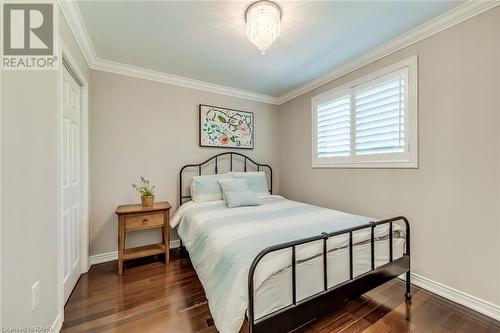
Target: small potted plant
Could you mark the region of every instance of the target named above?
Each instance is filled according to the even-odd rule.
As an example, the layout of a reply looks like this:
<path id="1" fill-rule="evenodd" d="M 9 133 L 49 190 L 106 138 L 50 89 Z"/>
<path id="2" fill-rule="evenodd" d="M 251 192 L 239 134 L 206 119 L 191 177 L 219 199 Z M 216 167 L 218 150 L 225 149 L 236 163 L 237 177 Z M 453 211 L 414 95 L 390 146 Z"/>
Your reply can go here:
<path id="1" fill-rule="evenodd" d="M 142 206 L 145 207 L 151 207 L 153 206 L 154 198 L 154 192 L 155 186 L 150 184 L 150 181 L 141 176 L 139 185 L 135 184 L 132 184 L 132 187 L 138 191 L 141 195 Z"/>

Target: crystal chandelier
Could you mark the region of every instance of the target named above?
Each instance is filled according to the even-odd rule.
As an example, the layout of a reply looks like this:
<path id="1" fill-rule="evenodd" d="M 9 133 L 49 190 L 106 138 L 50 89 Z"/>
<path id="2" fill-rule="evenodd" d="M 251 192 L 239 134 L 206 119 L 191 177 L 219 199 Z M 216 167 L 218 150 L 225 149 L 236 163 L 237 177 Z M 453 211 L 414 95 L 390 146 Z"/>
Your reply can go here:
<path id="1" fill-rule="evenodd" d="M 252 43 L 261 51 L 264 56 L 265 50 L 276 40 L 280 32 L 281 9 L 276 3 L 266 0 L 261 1 L 258 1 L 250 5 L 247 9 L 245 14 L 246 20 L 246 24 L 247 36 Z"/>

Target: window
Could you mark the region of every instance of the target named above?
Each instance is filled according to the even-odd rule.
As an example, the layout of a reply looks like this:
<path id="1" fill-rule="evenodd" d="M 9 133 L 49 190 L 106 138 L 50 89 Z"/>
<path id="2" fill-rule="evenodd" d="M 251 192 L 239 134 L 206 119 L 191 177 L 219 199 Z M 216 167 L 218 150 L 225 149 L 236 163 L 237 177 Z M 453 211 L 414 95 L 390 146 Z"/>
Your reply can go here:
<path id="1" fill-rule="evenodd" d="M 312 167 L 331 167 L 346 168 L 350 167 L 371 168 L 414 168 L 418 166 L 417 155 L 418 150 L 417 129 L 417 57 L 415 56 L 342 86 L 313 97 L 312 102 L 313 148 Z"/>

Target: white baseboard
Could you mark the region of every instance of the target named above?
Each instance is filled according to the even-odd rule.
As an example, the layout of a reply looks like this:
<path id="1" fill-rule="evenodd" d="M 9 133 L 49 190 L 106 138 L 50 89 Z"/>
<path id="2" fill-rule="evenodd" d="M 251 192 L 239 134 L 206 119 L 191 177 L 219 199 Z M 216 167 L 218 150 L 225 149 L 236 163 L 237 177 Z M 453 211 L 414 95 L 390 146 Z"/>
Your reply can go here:
<path id="1" fill-rule="evenodd" d="M 90 266 L 97 264 L 113 261 L 118 259 L 118 254 L 117 250 L 112 252 L 106 253 L 101 254 L 93 255 L 89 257 Z M 170 249 L 176 248 L 180 247 L 180 240 L 172 240 L 174 241 L 170 241 Z"/>
<path id="2" fill-rule="evenodd" d="M 476 297 L 466 293 L 419 275 L 411 272 L 411 280 L 412 284 L 459 304 L 483 314 L 496 320 L 500 320 L 500 306 Z M 399 277 L 404 280 L 404 275 Z"/>
<path id="3" fill-rule="evenodd" d="M 63 317 L 62 313 L 58 313 L 58 314 L 55 319 L 51 326 L 51 330 L 50 332 L 56 333 L 60 332 L 60 331 L 62 327 L 63 321 Z"/>
<path id="4" fill-rule="evenodd" d="M 93 255 L 89 257 L 90 266 L 97 264 L 113 261 L 118 259 L 118 254 L 117 250 L 112 252 L 106 253 L 101 254 Z"/>
<path id="5" fill-rule="evenodd" d="M 181 247 L 180 246 L 180 239 L 178 239 L 176 240 L 170 241 L 170 249 L 177 248 Z"/>

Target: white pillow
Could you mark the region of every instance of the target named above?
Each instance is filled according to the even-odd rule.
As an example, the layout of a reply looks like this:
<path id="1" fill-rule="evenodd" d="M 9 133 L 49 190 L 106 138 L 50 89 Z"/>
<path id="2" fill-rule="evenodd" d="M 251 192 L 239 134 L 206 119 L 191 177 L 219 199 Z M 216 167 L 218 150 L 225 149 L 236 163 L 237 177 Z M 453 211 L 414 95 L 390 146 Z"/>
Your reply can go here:
<path id="1" fill-rule="evenodd" d="M 244 206 L 256 206 L 261 204 L 255 192 L 250 190 L 242 190 L 238 191 L 224 191 L 224 195 L 226 199 L 226 204 L 228 208 L 232 208 Z"/>
<path id="2" fill-rule="evenodd" d="M 233 172 L 234 178 L 241 179 L 246 179 L 249 189 L 256 192 L 260 196 L 265 195 L 269 195 L 269 186 L 268 188 L 266 173 L 263 171 L 256 172 Z"/>
<path id="3" fill-rule="evenodd" d="M 225 195 L 223 194 L 227 191 L 247 191 L 249 190 L 248 185 L 246 179 L 226 178 L 228 179 L 220 179 L 218 182 L 220 186 L 223 196 L 224 201 L 225 199 Z"/>
<path id="4" fill-rule="evenodd" d="M 219 200 L 223 200 L 222 192 L 220 187 L 218 181 L 222 179 L 233 178 L 233 173 L 223 173 L 225 174 L 204 175 L 200 176 L 196 176 L 192 178 L 191 187 L 191 197 L 193 201 L 198 202 L 202 202 Z"/>

